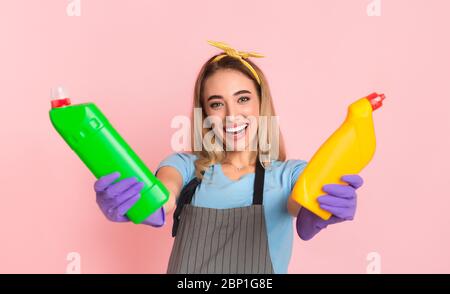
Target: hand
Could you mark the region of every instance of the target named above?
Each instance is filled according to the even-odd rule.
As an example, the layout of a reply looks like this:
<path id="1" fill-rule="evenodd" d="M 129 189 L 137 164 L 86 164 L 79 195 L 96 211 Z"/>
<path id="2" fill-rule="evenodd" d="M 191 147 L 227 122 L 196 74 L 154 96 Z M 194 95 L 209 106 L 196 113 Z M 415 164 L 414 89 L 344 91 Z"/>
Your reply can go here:
<path id="1" fill-rule="evenodd" d="M 102 177 L 97 180 L 94 185 L 94 189 L 96 193 L 96 200 L 101 210 L 108 220 L 115 222 L 126 222 L 130 221 L 126 214 L 126 212 L 140 199 L 140 190 L 144 187 L 144 183 L 139 181 L 135 178 L 127 178 L 113 184 L 114 181 L 120 177 L 120 172 L 116 172 Z M 162 226 L 165 222 L 165 213 L 163 208 L 161 208 L 147 218 L 143 223 L 153 226 L 158 227 Z"/>
<path id="2" fill-rule="evenodd" d="M 357 199 L 356 190 L 363 185 L 363 179 L 358 175 L 347 175 L 340 178 L 350 185 L 332 184 L 324 185 L 322 189 L 326 194 L 318 197 L 317 199 L 321 208 L 331 213 L 332 215 L 328 220 L 324 220 L 303 207 L 301 208 L 297 217 L 297 232 L 301 239 L 305 240 L 309 240 L 321 230 L 325 228 L 330 224 L 339 223 L 348 220 L 353 220 L 355 215 Z"/>
<path id="3" fill-rule="evenodd" d="M 328 193 L 317 198 L 318 201 L 321 208 L 333 214 L 333 216 L 341 221 L 348 220 L 353 220 L 354 216 L 355 216 L 357 199 L 356 190 L 363 185 L 363 179 L 358 175 L 347 175 L 340 178 L 350 185 L 332 184 L 324 185 L 322 189 L 323 191 Z"/>

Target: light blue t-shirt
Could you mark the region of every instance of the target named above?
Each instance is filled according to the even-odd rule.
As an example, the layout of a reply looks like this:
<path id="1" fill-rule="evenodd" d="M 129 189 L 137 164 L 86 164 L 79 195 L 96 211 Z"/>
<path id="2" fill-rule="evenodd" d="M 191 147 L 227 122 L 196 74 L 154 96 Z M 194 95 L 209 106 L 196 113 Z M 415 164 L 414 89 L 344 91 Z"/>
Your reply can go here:
<path id="1" fill-rule="evenodd" d="M 292 251 L 293 237 L 293 217 L 287 212 L 287 200 L 299 175 L 306 166 L 307 162 L 302 160 L 288 160 L 284 161 L 272 161 L 271 167 L 266 169 L 265 176 L 263 201 L 270 254 L 275 273 L 287 273 L 288 266 Z M 247 174 L 235 181 L 224 175 L 221 164 L 214 164 L 205 173 L 201 183 L 197 188 L 191 203 L 195 206 L 219 209 L 224 209 L 248 206 L 252 205 L 255 173 Z M 158 169 L 164 166 L 170 166 L 176 168 L 182 176 L 184 186 L 195 177 L 195 168 L 194 163 L 198 156 L 188 153 L 173 153 L 167 157 L 159 164 Z"/>

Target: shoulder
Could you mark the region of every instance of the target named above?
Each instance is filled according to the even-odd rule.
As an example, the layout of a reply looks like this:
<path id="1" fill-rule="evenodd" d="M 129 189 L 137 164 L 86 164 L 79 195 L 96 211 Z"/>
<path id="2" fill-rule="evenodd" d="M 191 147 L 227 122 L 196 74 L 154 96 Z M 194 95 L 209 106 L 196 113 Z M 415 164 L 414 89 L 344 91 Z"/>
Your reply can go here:
<path id="1" fill-rule="evenodd" d="M 284 173 L 289 173 L 302 169 L 307 166 L 307 161 L 298 159 L 289 159 L 291 160 L 282 161 L 274 160 L 271 162 L 271 166 L 269 169 L 277 170 Z"/>
<path id="2" fill-rule="evenodd" d="M 175 152 L 165 157 L 159 164 L 158 169 L 165 166 L 170 166 L 176 168 L 181 175 L 183 179 L 183 185 L 185 185 L 194 177 L 195 173 L 195 166 L 194 164 L 197 158 L 196 154 L 185 152 Z"/>
<path id="3" fill-rule="evenodd" d="M 290 187 L 292 189 L 298 178 L 304 169 L 307 165 L 307 161 L 299 159 L 289 159 L 291 160 L 281 161 L 276 160 L 272 161 L 271 167 L 267 170 L 271 170 L 276 173 L 284 180 L 283 183 L 287 183 Z"/>
<path id="4" fill-rule="evenodd" d="M 197 157 L 195 154 L 186 152 L 174 152 L 166 157 L 164 160 L 164 161 L 169 160 L 178 161 L 182 161 L 187 163 L 196 162 L 194 161 L 198 158 Z"/>

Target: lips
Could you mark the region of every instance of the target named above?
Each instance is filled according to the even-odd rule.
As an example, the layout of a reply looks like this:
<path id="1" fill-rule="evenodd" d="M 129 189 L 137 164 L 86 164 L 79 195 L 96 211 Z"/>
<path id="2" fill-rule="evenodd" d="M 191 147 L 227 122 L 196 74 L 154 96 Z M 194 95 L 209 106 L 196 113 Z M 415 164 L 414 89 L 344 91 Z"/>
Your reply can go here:
<path id="1" fill-rule="evenodd" d="M 248 124 L 246 123 L 234 127 L 230 127 L 224 128 L 225 132 L 231 134 L 236 134 L 240 133 L 245 130 L 248 126 Z"/>
<path id="2" fill-rule="evenodd" d="M 249 123 L 243 123 L 245 124 L 236 125 L 232 127 L 230 127 L 224 128 L 225 133 L 225 137 L 234 141 L 238 141 L 246 136 L 247 132 L 246 131 L 249 125 Z"/>

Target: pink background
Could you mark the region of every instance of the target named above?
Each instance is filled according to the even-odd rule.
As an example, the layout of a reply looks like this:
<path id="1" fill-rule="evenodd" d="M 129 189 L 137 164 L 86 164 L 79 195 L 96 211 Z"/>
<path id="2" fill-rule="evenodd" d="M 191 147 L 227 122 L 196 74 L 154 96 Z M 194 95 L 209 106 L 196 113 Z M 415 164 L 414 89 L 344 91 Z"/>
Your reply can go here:
<path id="1" fill-rule="evenodd" d="M 381 258 L 381 273 L 450 273 L 449 194 L 450 106 L 449 83 L 450 53 L 449 28 L 450 2 L 446 0 L 420 1 L 409 0 L 381 1 L 381 16 L 367 16 L 366 9 L 371 0 L 321 1 L 263 1 L 186 1 L 134 1 L 81 0 L 81 16 L 67 16 L 66 7 L 70 1 L 56 0 L 37 1 L 1 0 L 0 5 L 0 77 L 2 110 L 0 115 L 1 131 L 1 154 L 0 273 L 64 273 L 69 262 L 66 258 L 71 251 L 81 254 L 81 273 L 161 273 L 165 271 L 173 239 L 170 235 L 171 219 L 163 229 L 108 222 L 98 209 L 92 187 L 95 179 L 52 128 L 48 117 L 50 88 L 61 83 L 68 88 L 74 103 L 95 102 L 152 170 L 171 151 L 170 138 L 175 131 L 169 125 L 175 115 L 190 115 L 194 79 L 203 62 L 218 51 L 206 43 L 207 39 L 224 41 L 242 50 L 252 50 L 265 54 L 267 58 L 256 60 L 268 76 L 287 145 L 289 158 L 308 160 L 319 145 L 343 120 L 349 103 L 373 91 L 386 93 L 385 105 L 374 114 L 378 143 L 376 154 L 369 167 L 362 172 L 366 184 L 359 191 L 359 206 L 355 221 L 330 227 L 307 243 L 296 238 L 290 266 L 290 273 L 366 273 L 369 262 L 366 258 L 370 252 L 377 252 Z"/>

